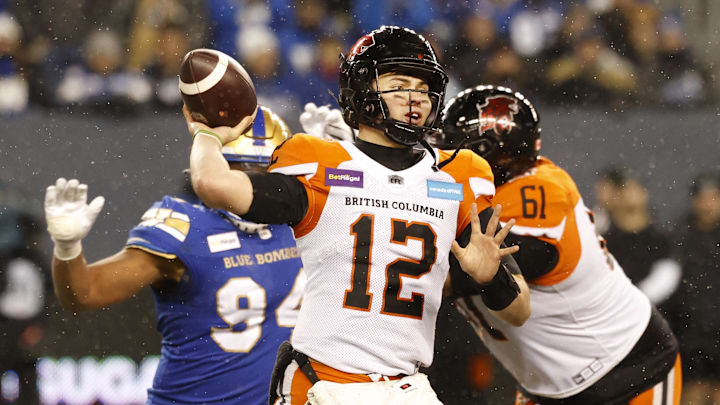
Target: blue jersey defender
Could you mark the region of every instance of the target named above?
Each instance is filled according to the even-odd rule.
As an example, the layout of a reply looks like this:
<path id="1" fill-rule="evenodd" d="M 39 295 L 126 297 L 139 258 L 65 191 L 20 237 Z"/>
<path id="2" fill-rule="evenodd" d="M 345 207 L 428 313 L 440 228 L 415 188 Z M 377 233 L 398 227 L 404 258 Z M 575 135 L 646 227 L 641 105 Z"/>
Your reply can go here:
<path id="1" fill-rule="evenodd" d="M 289 338 L 297 317 L 305 281 L 301 262 L 291 229 L 284 225 L 257 227 L 230 213 L 192 204 L 180 199 L 166 196 L 143 215 L 141 223 L 131 230 L 126 246 L 169 259 L 180 259 L 186 270 L 180 282 L 169 288 L 153 288 L 158 318 L 157 326 L 162 336 L 162 355 L 148 399 L 149 404 L 262 404 L 267 403 L 268 385 L 278 346 Z M 249 228 L 255 228 L 253 232 L 245 232 Z"/>

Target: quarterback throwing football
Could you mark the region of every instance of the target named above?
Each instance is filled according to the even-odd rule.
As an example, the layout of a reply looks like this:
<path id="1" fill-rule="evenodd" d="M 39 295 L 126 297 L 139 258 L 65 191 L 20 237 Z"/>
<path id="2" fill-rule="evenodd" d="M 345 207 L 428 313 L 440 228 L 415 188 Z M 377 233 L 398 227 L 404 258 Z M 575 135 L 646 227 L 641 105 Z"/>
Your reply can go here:
<path id="1" fill-rule="evenodd" d="M 191 170 L 194 188 L 207 205 L 231 210 L 247 219 L 267 223 L 287 223 L 292 225 L 308 278 L 298 322 L 289 345 L 279 350 L 271 396 L 285 404 L 438 404 L 439 400 L 418 368 L 432 362 L 435 321 L 449 269 L 475 286 L 483 301 L 498 317 L 513 325 L 521 325 L 530 314 L 527 286 L 510 254 L 517 250 L 501 245 L 513 222 L 496 233 L 500 210 L 492 211 L 493 176 L 487 161 L 467 150 L 455 154 L 437 151 L 429 146 L 424 137 L 437 129 L 439 110 L 443 104 L 447 77 L 430 44 L 421 36 L 405 28 L 384 26 L 360 38 L 340 66 L 339 100 L 345 122 L 359 131 L 355 141 L 327 141 L 299 133 L 274 150 L 268 174 L 232 172 L 220 153 L 222 144 L 233 140 L 239 130 L 234 128 L 209 128 L 186 115 L 190 132 L 195 135 L 191 156 Z M 488 226 L 482 233 L 481 222 Z"/>

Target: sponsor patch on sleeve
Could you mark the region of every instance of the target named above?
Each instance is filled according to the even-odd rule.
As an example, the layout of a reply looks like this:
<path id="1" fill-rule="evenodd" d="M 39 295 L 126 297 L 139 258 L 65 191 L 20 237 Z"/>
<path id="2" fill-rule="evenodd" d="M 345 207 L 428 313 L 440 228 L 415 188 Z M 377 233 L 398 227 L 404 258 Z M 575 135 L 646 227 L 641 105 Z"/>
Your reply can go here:
<path id="1" fill-rule="evenodd" d="M 328 168 L 327 168 L 325 170 L 325 185 L 328 186 L 354 187 L 359 188 L 363 188 L 363 172 L 359 171 Z"/>
<path id="2" fill-rule="evenodd" d="M 460 201 L 463 201 L 463 185 L 459 183 L 444 182 L 440 181 L 427 180 L 428 197 Z"/>

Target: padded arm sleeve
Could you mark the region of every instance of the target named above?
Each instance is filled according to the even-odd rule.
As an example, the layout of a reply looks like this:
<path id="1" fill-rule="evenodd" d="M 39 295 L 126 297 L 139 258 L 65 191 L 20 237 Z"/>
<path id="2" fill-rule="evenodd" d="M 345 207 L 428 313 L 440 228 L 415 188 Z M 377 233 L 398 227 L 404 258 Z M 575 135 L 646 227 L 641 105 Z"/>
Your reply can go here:
<path id="1" fill-rule="evenodd" d="M 277 173 L 262 173 L 253 172 L 247 173 L 253 186 L 253 200 L 249 210 L 242 218 L 256 223 L 273 224 L 287 224 L 294 226 L 302 220 L 308 208 L 308 197 L 304 185 L 295 177 Z"/>
<path id="2" fill-rule="evenodd" d="M 509 246 L 520 245 L 520 250 L 513 255 L 522 270 L 523 275 L 527 281 L 531 281 L 552 271 L 558 263 L 559 257 L 557 248 L 553 245 L 537 238 L 529 236 L 524 236 L 509 234 L 505 240 Z"/>

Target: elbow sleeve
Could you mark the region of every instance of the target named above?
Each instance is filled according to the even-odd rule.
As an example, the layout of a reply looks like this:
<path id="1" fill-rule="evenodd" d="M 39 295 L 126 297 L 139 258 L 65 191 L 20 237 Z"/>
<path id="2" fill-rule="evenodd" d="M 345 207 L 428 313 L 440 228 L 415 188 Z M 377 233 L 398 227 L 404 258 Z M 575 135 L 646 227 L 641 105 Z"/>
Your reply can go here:
<path id="1" fill-rule="evenodd" d="M 291 226 L 297 225 L 304 217 L 308 207 L 307 193 L 302 183 L 296 177 L 275 173 L 267 173 L 247 172 L 253 187 L 253 201 L 248 211 L 242 218 L 256 223 L 275 224 L 285 223 Z"/>

